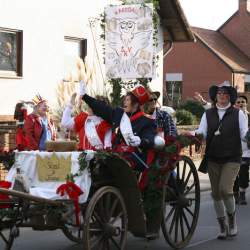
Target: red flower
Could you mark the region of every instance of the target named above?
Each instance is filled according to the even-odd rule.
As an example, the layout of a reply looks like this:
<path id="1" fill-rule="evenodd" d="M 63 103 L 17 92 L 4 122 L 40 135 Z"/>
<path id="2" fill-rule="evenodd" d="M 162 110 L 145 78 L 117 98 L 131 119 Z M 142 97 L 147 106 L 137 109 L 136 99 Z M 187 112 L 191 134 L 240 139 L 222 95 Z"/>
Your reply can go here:
<path id="1" fill-rule="evenodd" d="M 168 135 L 169 136 L 165 136 L 164 140 L 165 138 L 165 145 L 167 146 L 172 144 L 176 141 L 176 137 Z"/>
<path id="2" fill-rule="evenodd" d="M 76 184 L 70 181 L 67 181 L 66 184 L 63 184 L 58 187 L 56 191 L 56 193 L 62 196 L 63 196 L 66 194 L 68 195 L 70 199 L 74 200 L 75 210 L 76 225 L 80 225 L 80 221 L 79 216 L 80 210 L 79 205 L 78 198 L 83 192 Z"/>

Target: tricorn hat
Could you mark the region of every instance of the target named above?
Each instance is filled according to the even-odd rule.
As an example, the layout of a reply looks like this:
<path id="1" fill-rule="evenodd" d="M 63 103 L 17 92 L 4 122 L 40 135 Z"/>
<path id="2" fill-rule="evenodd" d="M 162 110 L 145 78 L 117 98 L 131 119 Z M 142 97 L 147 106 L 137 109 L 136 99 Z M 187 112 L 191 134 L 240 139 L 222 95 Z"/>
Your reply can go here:
<path id="1" fill-rule="evenodd" d="M 141 105 L 142 105 L 149 101 L 150 97 L 149 93 L 142 85 L 138 85 L 138 86 L 134 88 L 131 92 L 138 100 L 138 101 L 140 104 Z"/>
<path id="2" fill-rule="evenodd" d="M 232 87 L 228 81 L 224 81 L 224 82 L 218 85 L 214 85 L 209 88 L 209 93 L 210 99 L 214 102 L 216 102 L 216 96 L 219 89 L 223 89 L 227 91 L 230 96 L 230 100 L 231 104 L 235 104 L 237 97 L 237 90 L 233 87 Z"/>

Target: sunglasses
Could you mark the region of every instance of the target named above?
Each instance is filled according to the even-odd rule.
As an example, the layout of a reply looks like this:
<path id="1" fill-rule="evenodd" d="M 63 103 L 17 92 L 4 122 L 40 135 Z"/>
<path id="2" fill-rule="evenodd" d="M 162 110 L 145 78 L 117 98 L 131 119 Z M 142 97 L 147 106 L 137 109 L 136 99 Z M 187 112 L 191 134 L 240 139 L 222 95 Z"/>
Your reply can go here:
<path id="1" fill-rule="evenodd" d="M 230 94 L 226 91 L 218 91 L 217 94 L 220 95 L 227 95 Z"/>
<path id="2" fill-rule="evenodd" d="M 237 101 L 236 103 L 238 104 L 243 103 L 243 104 L 247 102 L 245 101 Z"/>

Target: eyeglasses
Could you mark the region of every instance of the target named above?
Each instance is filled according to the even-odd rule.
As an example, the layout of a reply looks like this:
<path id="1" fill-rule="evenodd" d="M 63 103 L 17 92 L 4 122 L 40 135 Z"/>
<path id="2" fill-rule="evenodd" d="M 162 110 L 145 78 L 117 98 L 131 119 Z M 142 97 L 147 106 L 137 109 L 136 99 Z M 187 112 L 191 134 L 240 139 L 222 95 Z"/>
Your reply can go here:
<path id="1" fill-rule="evenodd" d="M 247 102 L 245 101 L 237 101 L 236 103 L 238 104 L 243 103 L 243 104 Z"/>
<path id="2" fill-rule="evenodd" d="M 152 101 L 156 102 L 157 100 L 157 98 L 153 98 L 148 101 L 150 102 L 154 102 Z"/>

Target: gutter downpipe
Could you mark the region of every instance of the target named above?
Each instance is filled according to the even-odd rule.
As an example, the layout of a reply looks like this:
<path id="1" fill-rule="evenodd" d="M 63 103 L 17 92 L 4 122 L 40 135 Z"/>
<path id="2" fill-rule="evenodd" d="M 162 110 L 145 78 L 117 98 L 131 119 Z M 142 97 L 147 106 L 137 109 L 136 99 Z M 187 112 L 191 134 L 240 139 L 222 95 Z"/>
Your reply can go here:
<path id="1" fill-rule="evenodd" d="M 164 51 L 163 58 L 164 59 L 166 57 L 173 48 L 173 41 L 171 40 L 167 42 L 170 44 L 169 47 L 165 53 Z"/>

